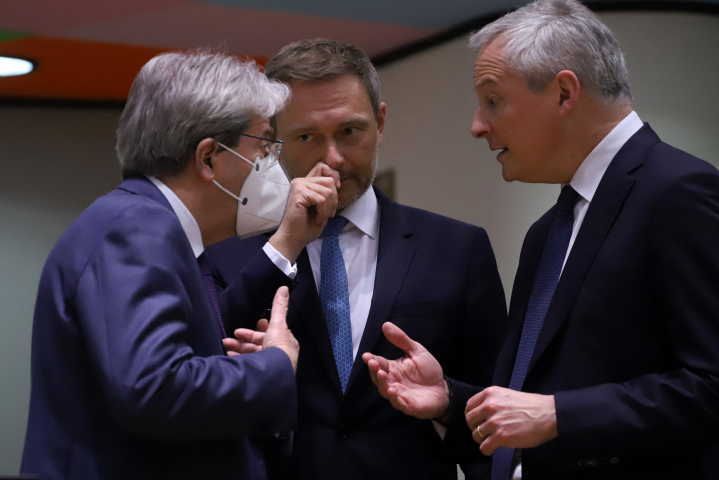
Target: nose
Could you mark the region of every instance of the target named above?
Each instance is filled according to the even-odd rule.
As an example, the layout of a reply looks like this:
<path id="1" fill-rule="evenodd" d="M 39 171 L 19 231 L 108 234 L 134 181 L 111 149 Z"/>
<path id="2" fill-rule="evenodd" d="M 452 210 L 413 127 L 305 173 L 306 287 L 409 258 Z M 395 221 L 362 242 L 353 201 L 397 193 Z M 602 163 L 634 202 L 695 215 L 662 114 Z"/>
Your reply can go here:
<path id="1" fill-rule="evenodd" d="M 478 107 L 475 114 L 471 129 L 472 136 L 479 139 L 484 138 L 488 135 L 492 127 L 486 122 L 482 116 L 480 107 Z"/>
<path id="2" fill-rule="evenodd" d="M 340 170 L 345 162 L 344 157 L 338 149 L 336 144 L 334 142 L 330 142 L 328 146 L 327 157 L 326 155 L 325 163 L 330 167 L 335 170 Z"/>

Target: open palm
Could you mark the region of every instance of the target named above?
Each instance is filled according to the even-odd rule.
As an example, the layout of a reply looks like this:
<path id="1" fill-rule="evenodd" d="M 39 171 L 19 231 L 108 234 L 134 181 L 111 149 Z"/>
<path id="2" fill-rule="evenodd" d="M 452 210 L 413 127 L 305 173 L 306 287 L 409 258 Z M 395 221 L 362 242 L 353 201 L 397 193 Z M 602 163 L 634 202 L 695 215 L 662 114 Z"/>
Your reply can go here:
<path id="1" fill-rule="evenodd" d="M 382 327 L 384 334 L 390 342 L 405 352 L 405 357 L 395 360 L 389 360 L 366 352 L 362 358 L 368 365 L 371 377 L 383 397 L 389 400 L 394 407 L 406 414 L 422 419 L 430 419 L 440 417 L 447 409 L 448 401 L 442 368 L 435 358 L 420 344 L 412 340 L 398 327 L 391 323 L 387 322 Z"/>

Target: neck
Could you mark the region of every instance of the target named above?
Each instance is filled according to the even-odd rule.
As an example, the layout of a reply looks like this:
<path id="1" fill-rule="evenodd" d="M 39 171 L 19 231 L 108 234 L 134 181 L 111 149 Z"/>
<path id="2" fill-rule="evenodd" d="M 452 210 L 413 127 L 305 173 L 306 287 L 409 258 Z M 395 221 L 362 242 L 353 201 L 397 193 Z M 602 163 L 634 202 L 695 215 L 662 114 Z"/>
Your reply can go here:
<path id="1" fill-rule="evenodd" d="M 563 148 L 557 157 L 565 159 L 564 166 L 556 183 L 569 183 L 584 160 L 597 146 L 632 110 L 630 105 L 606 107 L 592 102 L 589 106 L 582 111 L 574 112 L 573 118 L 567 118 L 569 126 L 565 133 L 568 140 L 562 144 Z"/>
<path id="2" fill-rule="evenodd" d="M 206 247 L 235 235 L 235 225 L 228 222 L 228 218 L 234 218 L 226 211 L 232 207 L 232 202 L 228 202 L 229 197 L 213 184 L 207 184 L 198 176 L 193 176 L 189 170 L 179 175 L 168 178 L 160 178 L 178 197 L 188 209 L 197 222 L 201 232 L 203 244 Z M 234 207 L 236 212 L 236 201 Z"/>

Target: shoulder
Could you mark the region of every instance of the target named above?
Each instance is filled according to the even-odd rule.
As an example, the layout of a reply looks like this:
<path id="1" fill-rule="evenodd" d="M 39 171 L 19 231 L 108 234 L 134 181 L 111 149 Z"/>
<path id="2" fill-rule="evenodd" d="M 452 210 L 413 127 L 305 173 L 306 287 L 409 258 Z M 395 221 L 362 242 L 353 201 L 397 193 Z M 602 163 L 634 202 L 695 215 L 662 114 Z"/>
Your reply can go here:
<path id="1" fill-rule="evenodd" d="M 448 235 L 464 235 L 469 236 L 486 235 L 485 230 L 481 227 L 439 214 L 418 208 L 404 205 L 398 203 L 378 194 L 380 202 L 380 213 L 381 219 L 390 222 L 395 223 L 399 222 L 412 229 L 414 233 L 425 232 L 438 233 Z"/>
<path id="2" fill-rule="evenodd" d="M 709 163 L 681 150 L 659 141 L 648 151 L 641 169 L 637 173 L 639 190 L 650 196 L 650 201 L 655 207 L 658 214 L 663 215 L 677 205 L 683 203 L 689 208 L 703 204 L 707 202 L 716 203 L 719 198 L 719 170 Z"/>
<path id="3" fill-rule="evenodd" d="M 642 169 L 642 174 L 662 184 L 667 183 L 672 183 L 683 177 L 701 176 L 705 175 L 710 178 L 719 178 L 719 173 L 718 169 L 705 161 L 677 148 L 671 146 L 663 142 L 658 142 L 648 150 Z"/>
<path id="4" fill-rule="evenodd" d="M 82 213 L 57 242 L 47 261 L 54 259 L 66 262 L 72 260 L 77 268 L 88 259 L 101 244 L 108 243 L 118 248 L 126 248 L 133 245 L 160 244 L 170 247 L 172 243 L 183 240 L 184 233 L 175 213 L 153 200 L 143 196 L 116 190 L 99 198 Z"/>

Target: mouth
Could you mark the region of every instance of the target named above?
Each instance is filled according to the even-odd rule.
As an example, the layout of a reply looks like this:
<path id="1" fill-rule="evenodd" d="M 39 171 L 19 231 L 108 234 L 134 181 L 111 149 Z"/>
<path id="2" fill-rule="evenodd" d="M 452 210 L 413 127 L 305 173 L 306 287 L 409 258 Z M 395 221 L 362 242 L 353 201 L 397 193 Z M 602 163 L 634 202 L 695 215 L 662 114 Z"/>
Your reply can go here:
<path id="1" fill-rule="evenodd" d="M 497 158 L 498 162 L 503 155 L 505 153 L 508 151 L 508 147 L 496 147 L 494 148 L 490 148 L 491 151 L 495 151 L 500 150 L 500 151 L 497 156 Z"/>

